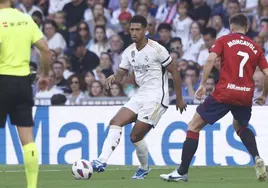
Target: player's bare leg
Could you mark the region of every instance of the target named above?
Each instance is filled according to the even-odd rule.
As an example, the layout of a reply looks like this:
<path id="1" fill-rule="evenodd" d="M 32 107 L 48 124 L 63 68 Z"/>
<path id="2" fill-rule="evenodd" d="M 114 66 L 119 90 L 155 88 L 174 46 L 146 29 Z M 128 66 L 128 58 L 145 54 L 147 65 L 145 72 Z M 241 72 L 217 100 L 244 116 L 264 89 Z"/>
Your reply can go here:
<path id="1" fill-rule="evenodd" d="M 149 172 L 148 159 L 148 148 L 146 143 L 144 139 L 145 135 L 151 130 L 152 126 L 138 120 L 137 120 L 132 130 L 130 138 L 135 147 L 137 156 L 140 163 L 140 165 L 138 169 L 132 178 L 133 179 L 144 179 Z"/>
<path id="2" fill-rule="evenodd" d="M 18 126 L 17 128 L 19 135 L 20 140 L 23 147 L 24 153 L 24 162 L 26 175 L 27 181 L 27 188 L 35 188 L 37 187 L 38 175 L 38 171 L 39 167 L 38 162 L 38 156 L 36 144 L 34 143 L 33 134 L 33 128 L 31 127 L 22 127 Z"/>
<path id="3" fill-rule="evenodd" d="M 265 164 L 262 158 L 260 158 L 259 153 L 257 148 L 257 144 L 256 142 L 254 133 L 247 127 L 241 125 L 238 121 L 234 119 L 233 121 L 233 125 L 237 134 L 241 139 L 243 143 L 253 158 L 255 163 L 255 167 L 256 173 L 257 178 L 261 181 L 265 181 L 267 174 Z"/>
<path id="4" fill-rule="evenodd" d="M 98 159 L 93 161 L 92 164 L 94 171 L 101 172 L 105 170 L 107 160 L 108 160 L 112 153 L 118 145 L 119 144 L 122 132 L 122 127 L 136 120 L 136 114 L 132 111 L 126 107 L 122 107 L 112 119 L 110 122 L 110 125 L 109 132 L 105 140 L 103 145 L 102 152 Z"/>
<path id="5" fill-rule="evenodd" d="M 199 135 L 200 130 L 207 124 L 201 117 L 197 112 L 196 112 L 193 118 L 188 125 L 188 129 L 185 142 L 184 141 L 182 155 L 181 161 L 182 160 L 180 167 L 171 173 L 169 174 L 164 174 L 160 175 L 161 179 L 165 180 L 166 181 L 177 181 L 175 182 L 184 181 L 184 182 L 188 181 L 188 172 L 191 161 L 198 147 Z"/>

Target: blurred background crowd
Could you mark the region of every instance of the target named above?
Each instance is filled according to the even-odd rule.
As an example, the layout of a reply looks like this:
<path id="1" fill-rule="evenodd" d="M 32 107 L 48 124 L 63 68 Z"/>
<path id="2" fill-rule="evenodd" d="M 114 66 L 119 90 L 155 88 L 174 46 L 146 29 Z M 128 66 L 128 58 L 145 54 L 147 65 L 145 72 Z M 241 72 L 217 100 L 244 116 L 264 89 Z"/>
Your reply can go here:
<path id="1" fill-rule="evenodd" d="M 203 67 L 209 54 L 209 50 L 217 38 L 230 33 L 228 19 L 236 13 L 242 12 L 248 15 L 251 26 L 247 35 L 260 45 L 268 60 L 268 0 L 12 0 L 14 7 L 23 12 L 30 15 L 43 32 L 52 54 L 52 66 L 49 75 L 50 80 L 48 89 L 44 90 L 41 83 L 37 84 L 39 63 L 40 56 L 38 50 L 32 47 L 31 58 L 31 69 L 33 77 L 33 87 L 36 105 L 45 105 L 56 104 L 77 105 L 86 104 L 82 101 L 89 101 L 98 98 L 109 97 L 132 97 L 138 90 L 132 71 L 130 71 L 122 83 L 114 83 L 109 91 L 104 88 L 105 79 L 116 71 L 120 63 L 122 52 L 132 43 L 129 31 L 129 21 L 133 15 L 141 15 L 147 18 L 148 26 L 147 37 L 157 41 L 161 44 L 170 52 L 172 59 L 176 64 L 182 80 L 182 94 L 189 105 L 195 103 L 194 94 L 199 85 Z M 206 84 L 207 96 L 211 93 L 218 81 L 220 64 L 221 60 L 217 59 L 211 74 Z M 253 77 L 255 85 L 254 97 L 258 96 L 263 90 L 263 74 L 257 69 Z M 173 83 L 170 76 L 170 104 L 176 103 Z"/>

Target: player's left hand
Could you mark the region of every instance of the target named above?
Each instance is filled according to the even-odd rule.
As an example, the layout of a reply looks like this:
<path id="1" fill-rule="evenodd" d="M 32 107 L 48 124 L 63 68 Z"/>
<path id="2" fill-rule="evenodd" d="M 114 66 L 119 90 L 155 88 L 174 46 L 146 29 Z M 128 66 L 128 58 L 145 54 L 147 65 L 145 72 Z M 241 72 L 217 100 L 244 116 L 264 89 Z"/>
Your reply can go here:
<path id="1" fill-rule="evenodd" d="M 261 106 L 265 104 L 266 102 L 266 97 L 265 96 L 261 96 L 257 98 L 254 100 L 255 103 Z"/>
<path id="2" fill-rule="evenodd" d="M 202 98 L 205 94 L 206 93 L 206 89 L 204 85 L 200 85 L 195 94 L 195 96 L 198 100 L 202 100 Z"/>
<path id="3" fill-rule="evenodd" d="M 184 100 L 182 99 L 177 99 L 176 104 L 176 110 L 180 109 L 180 112 L 182 115 L 183 111 L 186 111 L 187 106 Z"/>

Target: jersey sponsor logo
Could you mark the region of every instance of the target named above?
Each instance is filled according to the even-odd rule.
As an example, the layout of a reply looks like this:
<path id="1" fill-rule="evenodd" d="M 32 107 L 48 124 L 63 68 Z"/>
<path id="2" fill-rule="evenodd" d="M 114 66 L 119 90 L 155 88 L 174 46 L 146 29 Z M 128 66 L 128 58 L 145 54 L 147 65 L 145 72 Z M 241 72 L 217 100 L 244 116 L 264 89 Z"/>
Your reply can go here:
<path id="1" fill-rule="evenodd" d="M 236 90 L 240 91 L 244 91 L 248 92 L 251 91 L 251 88 L 247 87 L 236 86 L 235 84 L 230 84 L 230 82 L 227 86 L 227 89 Z"/>
<path id="2" fill-rule="evenodd" d="M 148 68 L 151 66 L 148 65 L 134 65 L 133 68 L 134 72 L 137 72 L 143 74 L 141 73 L 145 73 L 148 72 Z"/>
<path id="3" fill-rule="evenodd" d="M 229 41 L 228 43 L 227 43 L 229 47 L 231 47 L 235 45 L 239 45 L 237 44 L 241 45 L 244 45 L 248 47 L 256 54 L 258 53 L 258 50 L 255 50 L 256 47 L 251 43 L 247 41 L 243 40 L 236 39 L 236 40 Z"/>
<path id="4" fill-rule="evenodd" d="M 149 60 L 149 58 L 146 54 L 145 58 L 145 62 L 148 62 Z"/>

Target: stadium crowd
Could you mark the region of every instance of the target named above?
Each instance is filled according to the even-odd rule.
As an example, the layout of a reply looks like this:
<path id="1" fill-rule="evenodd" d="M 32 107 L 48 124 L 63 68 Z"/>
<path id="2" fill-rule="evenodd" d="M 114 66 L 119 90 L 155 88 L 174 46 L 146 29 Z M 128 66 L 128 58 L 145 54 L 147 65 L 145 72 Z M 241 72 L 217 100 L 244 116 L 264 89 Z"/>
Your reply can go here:
<path id="1" fill-rule="evenodd" d="M 42 83 L 37 83 L 38 78 L 39 52 L 33 46 L 31 56 L 31 69 L 33 77 L 34 96 L 39 99 L 54 99 L 47 101 L 37 100 L 36 105 L 47 105 L 59 103 L 68 105 L 81 104 L 81 100 L 99 97 L 132 97 L 138 89 L 131 71 L 122 83 L 114 83 L 109 91 L 104 88 L 105 79 L 116 71 L 120 63 L 122 52 L 132 43 L 128 28 L 131 17 L 136 14 L 142 15 L 147 18 L 148 26 L 147 36 L 163 45 L 170 53 L 173 60 L 176 64 L 182 80 L 182 93 L 188 103 L 194 103 L 194 94 L 199 85 L 202 69 L 211 48 L 217 38 L 230 33 L 228 20 L 230 16 L 240 12 L 247 14 L 251 23 L 251 27 L 247 35 L 262 47 L 268 60 L 268 0 L 12 0 L 14 7 L 30 15 L 43 32 L 52 54 L 52 66 L 49 75 L 50 81 L 48 90 L 43 89 Z M 217 59 L 211 75 L 207 81 L 207 96 L 212 92 L 218 80 L 221 59 Z M 254 76 L 255 89 L 254 96 L 258 96 L 262 92 L 264 79 L 261 71 L 257 70 Z M 174 105 L 175 95 L 172 79 L 170 76 L 170 102 Z"/>

